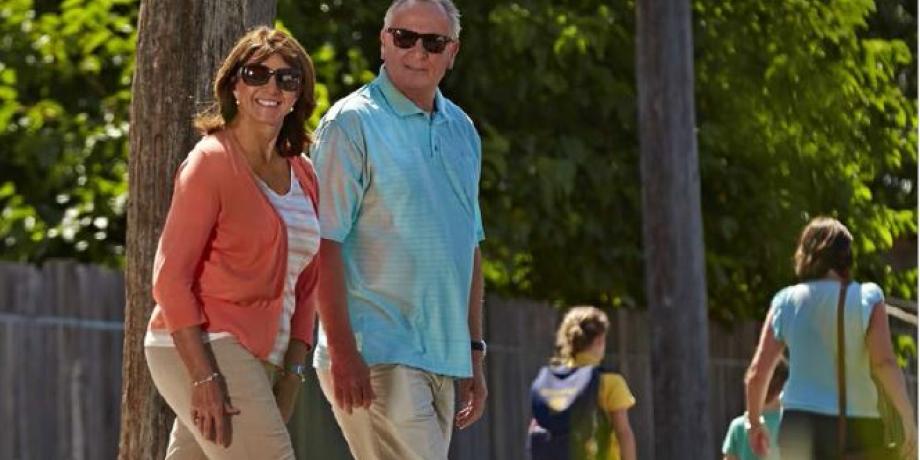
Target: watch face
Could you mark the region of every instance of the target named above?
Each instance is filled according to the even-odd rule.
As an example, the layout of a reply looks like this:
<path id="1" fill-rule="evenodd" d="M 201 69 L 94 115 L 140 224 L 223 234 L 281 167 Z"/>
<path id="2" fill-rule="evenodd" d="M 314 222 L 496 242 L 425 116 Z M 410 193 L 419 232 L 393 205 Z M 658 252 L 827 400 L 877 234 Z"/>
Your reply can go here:
<path id="1" fill-rule="evenodd" d="M 302 364 L 296 364 L 294 365 L 289 365 L 287 369 L 290 372 L 298 375 L 303 376 L 306 374 L 306 366 Z"/>
<path id="2" fill-rule="evenodd" d="M 484 340 L 474 341 L 476 340 L 472 341 L 471 342 L 471 349 L 476 351 L 480 351 L 484 353 L 486 353 L 487 346 L 485 341 Z"/>

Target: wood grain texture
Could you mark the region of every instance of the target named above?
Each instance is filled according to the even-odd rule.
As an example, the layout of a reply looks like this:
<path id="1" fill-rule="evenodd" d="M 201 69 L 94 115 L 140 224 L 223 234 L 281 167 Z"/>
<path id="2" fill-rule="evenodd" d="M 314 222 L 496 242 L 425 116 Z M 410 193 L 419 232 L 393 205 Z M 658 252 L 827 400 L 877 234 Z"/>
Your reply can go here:
<path id="1" fill-rule="evenodd" d="M 666 442 L 654 443 L 655 452 L 646 458 L 669 459 L 685 458 L 688 452 L 712 452 L 714 447 L 708 405 L 710 400 L 706 285 L 694 103 L 692 30 L 689 0 L 640 0 L 637 4 L 637 72 L 641 161 L 643 233 L 647 301 L 650 315 L 651 373 L 654 400 L 668 403 L 654 405 L 655 432 L 661 434 Z"/>

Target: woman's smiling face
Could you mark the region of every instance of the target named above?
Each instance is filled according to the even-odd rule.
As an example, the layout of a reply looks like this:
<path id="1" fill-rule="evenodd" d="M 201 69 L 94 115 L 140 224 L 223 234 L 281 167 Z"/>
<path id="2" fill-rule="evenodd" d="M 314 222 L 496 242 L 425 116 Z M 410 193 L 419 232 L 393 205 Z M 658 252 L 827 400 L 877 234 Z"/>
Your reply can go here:
<path id="1" fill-rule="evenodd" d="M 290 111 L 300 94 L 301 89 L 294 91 L 285 91 L 278 87 L 277 76 L 273 73 L 267 82 L 260 86 L 252 86 L 243 81 L 241 77 L 237 75 L 233 93 L 238 105 L 238 117 L 242 117 L 242 122 L 252 122 L 271 125 L 280 128 L 286 116 Z M 290 65 L 278 54 L 273 54 L 261 62 L 247 62 L 247 64 L 260 64 L 274 71 L 281 69 L 291 69 Z"/>

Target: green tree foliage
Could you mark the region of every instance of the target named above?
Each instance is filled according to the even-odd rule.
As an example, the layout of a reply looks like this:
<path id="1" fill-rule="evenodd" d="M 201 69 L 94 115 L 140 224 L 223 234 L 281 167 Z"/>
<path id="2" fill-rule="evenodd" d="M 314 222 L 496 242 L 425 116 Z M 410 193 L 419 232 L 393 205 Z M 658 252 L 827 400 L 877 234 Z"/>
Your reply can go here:
<path id="1" fill-rule="evenodd" d="M 693 2 L 697 114 L 710 304 L 714 316 L 727 320 L 761 314 L 774 290 L 793 280 L 790 262 L 797 232 L 813 215 L 830 214 L 842 218 L 857 236 L 857 277 L 878 280 L 890 295 L 916 298 L 916 269 L 893 271 L 886 254 L 897 239 L 916 239 L 916 7 L 905 0 L 761 1 L 702 0 Z M 644 300 L 636 111 L 634 0 L 614 3 L 582 0 L 523 0 L 515 2 L 456 0 L 463 14 L 462 49 L 455 70 L 441 88 L 472 115 L 484 139 L 482 202 L 487 234 L 485 271 L 490 291 L 563 303 L 588 302 L 611 306 L 640 306 Z M 15 0 L 0 7 L 0 143 L 5 152 L 0 158 L 0 235 L 6 259 L 35 260 L 61 255 L 117 263 L 123 232 L 125 133 L 136 2 L 91 0 L 37 3 Z M 279 23 L 302 41 L 316 63 L 321 114 L 332 102 L 373 78 L 379 66 L 379 33 L 388 1 L 279 0 Z"/>
<path id="2" fill-rule="evenodd" d="M 34 2 L 30 0 L 6 0 L 0 5 L 0 183 L 0 253 L 5 259 L 39 262 L 49 257 L 66 257 L 115 265 L 120 264 L 124 241 L 128 112 L 135 43 L 136 2 L 125 0 L 67 0 L 59 2 Z"/>
<path id="3" fill-rule="evenodd" d="M 856 276 L 880 281 L 891 295 L 914 297 L 916 286 L 916 269 L 898 273 L 891 271 L 884 258 L 896 238 L 916 238 L 916 100 L 909 100 L 897 85 L 898 73 L 912 64 L 913 56 L 904 41 L 860 37 L 875 6 L 871 1 L 814 2 L 798 0 L 775 3 L 718 1 L 697 3 L 697 101 L 710 294 L 723 313 L 762 311 L 769 292 L 792 279 L 789 264 L 798 230 L 812 215 L 828 214 L 840 217 L 854 233 L 857 262 Z"/>

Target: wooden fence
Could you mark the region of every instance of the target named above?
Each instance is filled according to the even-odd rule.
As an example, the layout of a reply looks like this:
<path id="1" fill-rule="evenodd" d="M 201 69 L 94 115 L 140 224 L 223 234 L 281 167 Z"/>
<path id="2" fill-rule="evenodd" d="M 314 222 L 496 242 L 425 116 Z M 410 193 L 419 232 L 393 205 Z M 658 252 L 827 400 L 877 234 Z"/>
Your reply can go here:
<path id="1" fill-rule="evenodd" d="M 114 459 L 118 440 L 124 288 L 120 273 L 69 262 L 51 262 L 41 268 L 0 262 L 0 419 L 13 426 L 0 430 L 0 460 L 63 459 Z M 529 415 L 529 384 L 536 372 L 552 352 L 553 333 L 559 314 L 547 304 L 489 298 L 486 307 L 486 336 L 490 343 L 487 368 L 490 397 L 484 418 L 468 430 L 455 432 L 449 457 L 454 460 L 515 460 L 524 458 L 524 438 Z M 653 431 L 647 316 L 644 312 L 620 310 L 611 315 L 607 363 L 626 377 L 638 403 L 629 413 L 638 442 L 639 458 L 653 458 L 654 441 L 667 441 L 667 435 Z M 760 332 L 757 323 L 746 323 L 730 330 L 712 322 L 710 326 L 710 412 L 714 445 L 719 446 L 729 421 L 743 411 L 742 377 Z M 298 458 L 347 459 L 351 458 L 314 376 L 306 383 L 290 428 Z M 908 379 L 912 397 L 916 398 L 916 362 L 909 368 Z M 916 338 L 916 327 L 893 320 L 893 327 Z"/>
<path id="2" fill-rule="evenodd" d="M 121 381 L 122 324 L 124 301 L 123 279 L 121 274 L 92 266 L 61 262 L 49 262 L 39 269 L 24 265 L 0 263 L 0 421 L 6 425 L 0 431 L 0 459 L 22 460 L 53 459 L 95 460 L 115 458 L 118 440 Z"/>

